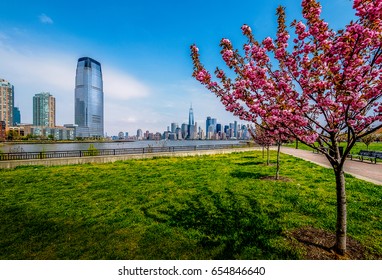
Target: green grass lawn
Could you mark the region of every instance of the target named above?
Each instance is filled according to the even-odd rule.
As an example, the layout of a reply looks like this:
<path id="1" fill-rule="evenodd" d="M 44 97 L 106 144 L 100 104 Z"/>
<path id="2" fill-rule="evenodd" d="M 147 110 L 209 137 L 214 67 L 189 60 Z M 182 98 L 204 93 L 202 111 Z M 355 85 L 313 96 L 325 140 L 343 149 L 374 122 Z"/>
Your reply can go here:
<path id="1" fill-rule="evenodd" d="M 132 160 L 107 164 L 93 164 L 49 167 L 33 166 L 0 171 L 0 259 L 298 259 L 303 258 L 303 251 L 289 244 L 287 233 L 299 227 L 310 226 L 334 232 L 336 207 L 334 175 L 332 171 L 290 156 L 282 155 L 281 175 L 287 180 L 277 181 L 263 179 L 274 174 L 274 165 L 266 166 L 260 152 L 247 152 L 223 155 L 177 158 L 158 158 L 143 160 Z M 366 258 L 382 257 L 382 187 L 347 176 L 346 180 L 348 199 L 348 234 L 367 248 Z M 271 153 L 273 165 L 276 153 Z"/>

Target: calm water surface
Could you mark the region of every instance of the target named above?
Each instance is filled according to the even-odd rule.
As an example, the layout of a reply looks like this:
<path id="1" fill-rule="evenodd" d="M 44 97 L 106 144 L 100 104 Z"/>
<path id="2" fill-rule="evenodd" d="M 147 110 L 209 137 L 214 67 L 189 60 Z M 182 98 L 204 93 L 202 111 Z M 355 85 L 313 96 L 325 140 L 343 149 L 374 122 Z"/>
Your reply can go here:
<path id="1" fill-rule="evenodd" d="M 14 152 L 30 152 L 53 151 L 83 150 L 87 150 L 91 144 L 93 144 L 95 148 L 100 149 L 111 149 L 134 148 L 141 148 L 151 146 L 155 147 L 170 146 L 196 146 L 205 145 L 232 144 L 236 144 L 240 142 L 237 140 L 226 140 L 222 141 L 216 140 L 196 140 L 188 141 L 190 140 L 176 141 L 165 141 L 147 141 L 125 142 L 98 143 L 65 143 L 43 144 L 10 144 L 8 143 L 0 144 L 0 151 L 5 153 Z"/>

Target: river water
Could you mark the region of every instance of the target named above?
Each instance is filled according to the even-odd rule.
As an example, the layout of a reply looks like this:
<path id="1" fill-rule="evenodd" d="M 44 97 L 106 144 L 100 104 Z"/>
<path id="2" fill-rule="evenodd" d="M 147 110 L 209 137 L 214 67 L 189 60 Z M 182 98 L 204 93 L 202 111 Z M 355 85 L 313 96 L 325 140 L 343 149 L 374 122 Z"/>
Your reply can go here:
<path id="1" fill-rule="evenodd" d="M 4 153 L 19 152 L 31 152 L 54 151 L 86 150 L 92 145 L 97 149 L 115 149 L 130 148 L 157 147 L 180 146 L 193 146 L 226 144 L 228 145 L 233 144 L 237 144 L 240 142 L 237 140 L 191 140 L 173 141 L 169 140 L 165 141 L 146 141 L 124 142 L 106 142 L 86 143 L 82 142 L 70 143 L 54 143 L 34 144 L 4 143 L 0 144 L 0 151 Z"/>

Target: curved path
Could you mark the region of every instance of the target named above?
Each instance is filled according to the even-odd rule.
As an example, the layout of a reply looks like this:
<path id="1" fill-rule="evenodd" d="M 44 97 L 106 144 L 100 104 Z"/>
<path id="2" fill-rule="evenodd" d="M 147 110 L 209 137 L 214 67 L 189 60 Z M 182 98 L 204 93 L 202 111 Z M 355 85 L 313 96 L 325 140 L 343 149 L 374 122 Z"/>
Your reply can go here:
<path id="1" fill-rule="evenodd" d="M 368 161 L 363 161 L 353 160 L 347 159 L 344 166 L 344 171 L 349 174 L 353 175 L 355 177 L 378 185 L 382 185 L 382 164 L 380 163 L 375 164 Z M 317 154 L 310 151 L 303 150 L 294 148 L 282 147 L 280 152 L 290 155 L 312 162 L 324 167 L 331 168 L 331 166 L 325 156 L 321 154 Z"/>

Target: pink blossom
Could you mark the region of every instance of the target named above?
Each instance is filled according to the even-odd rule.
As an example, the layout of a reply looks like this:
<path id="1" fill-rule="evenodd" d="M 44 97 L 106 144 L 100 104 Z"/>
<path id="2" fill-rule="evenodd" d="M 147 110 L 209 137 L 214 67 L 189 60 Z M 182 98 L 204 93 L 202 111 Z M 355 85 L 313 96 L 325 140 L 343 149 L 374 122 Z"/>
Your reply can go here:
<path id="1" fill-rule="evenodd" d="M 223 58 L 225 62 L 229 63 L 229 62 L 233 57 L 233 51 L 229 49 L 226 49 L 223 53 Z"/>
<path id="2" fill-rule="evenodd" d="M 229 45 L 231 45 L 231 43 L 229 39 L 223 38 L 221 41 L 221 43 L 228 46 Z"/>
<path id="3" fill-rule="evenodd" d="M 251 28 L 247 25 L 244 24 L 241 28 L 244 35 L 250 34 L 252 32 Z"/>
<path id="4" fill-rule="evenodd" d="M 198 81 L 203 83 L 208 84 L 211 78 L 210 74 L 204 69 L 203 69 L 197 73 L 196 78 Z"/>
<path id="5" fill-rule="evenodd" d="M 273 40 L 269 37 L 267 37 L 267 38 L 263 40 L 263 44 L 267 51 L 269 51 L 273 50 L 275 46 L 274 45 Z"/>

